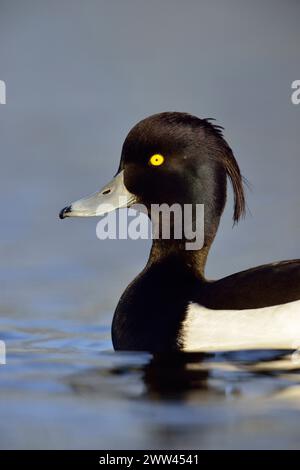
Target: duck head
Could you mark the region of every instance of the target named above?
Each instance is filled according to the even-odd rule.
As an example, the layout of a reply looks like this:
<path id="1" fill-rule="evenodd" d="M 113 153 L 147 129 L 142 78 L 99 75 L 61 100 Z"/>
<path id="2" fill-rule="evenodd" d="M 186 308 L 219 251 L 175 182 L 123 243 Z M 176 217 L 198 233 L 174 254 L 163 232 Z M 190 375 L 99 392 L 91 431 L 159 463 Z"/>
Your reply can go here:
<path id="1" fill-rule="evenodd" d="M 213 124 L 211 120 L 198 118 L 189 114 L 176 112 L 165 112 L 148 117 L 133 127 L 124 141 L 118 172 L 111 182 L 93 195 L 74 202 L 63 209 L 60 213 L 61 218 L 77 216 L 99 216 L 118 208 L 131 206 L 135 204 L 144 204 L 150 213 L 151 204 L 181 204 L 204 205 L 204 251 L 208 249 L 214 238 L 226 200 L 227 176 L 231 181 L 234 193 L 234 210 L 233 219 L 236 223 L 245 212 L 245 201 L 241 174 L 231 149 L 224 139 L 222 133 L 222 128 Z M 182 244 L 181 240 L 164 241 L 163 247 L 176 245 L 177 250 Z M 155 243 L 156 247 L 163 245 Z"/>

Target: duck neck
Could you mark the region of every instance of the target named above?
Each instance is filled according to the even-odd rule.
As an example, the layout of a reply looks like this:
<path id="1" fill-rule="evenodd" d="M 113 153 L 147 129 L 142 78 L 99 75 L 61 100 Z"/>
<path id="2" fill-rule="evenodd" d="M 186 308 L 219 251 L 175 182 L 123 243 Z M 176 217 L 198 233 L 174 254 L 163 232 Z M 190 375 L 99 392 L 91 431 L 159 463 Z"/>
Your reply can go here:
<path id="1" fill-rule="evenodd" d="M 181 266 L 192 272 L 197 277 L 205 279 L 205 267 L 211 243 L 204 245 L 200 250 L 187 250 L 183 241 L 175 240 L 154 240 L 151 249 L 147 267 L 150 267 L 157 264 L 171 259 L 175 261 Z"/>
<path id="2" fill-rule="evenodd" d="M 154 238 L 147 266 L 148 269 L 154 265 L 170 261 L 179 267 L 191 273 L 198 278 L 205 279 L 205 268 L 210 248 L 216 235 L 225 203 L 225 199 L 222 199 L 222 204 L 220 208 L 212 204 L 205 206 L 204 217 L 199 225 L 197 223 L 197 211 L 193 213 L 192 223 L 187 227 L 192 228 L 193 235 L 196 235 L 192 242 L 184 234 L 183 238 L 172 238 L 164 239 L 160 223 L 160 219 L 156 218 L 150 218 L 154 227 L 153 233 L 159 236 Z M 201 228 L 203 231 L 203 239 L 198 238 Z M 185 226 L 185 219 L 183 219 L 183 226 Z M 172 225 L 171 229 L 175 228 Z"/>

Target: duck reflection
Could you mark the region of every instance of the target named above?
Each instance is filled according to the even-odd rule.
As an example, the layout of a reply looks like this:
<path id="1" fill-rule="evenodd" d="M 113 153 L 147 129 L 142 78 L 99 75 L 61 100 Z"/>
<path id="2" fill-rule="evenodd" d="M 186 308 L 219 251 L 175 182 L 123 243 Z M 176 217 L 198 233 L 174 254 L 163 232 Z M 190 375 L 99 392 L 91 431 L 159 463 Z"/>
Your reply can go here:
<path id="1" fill-rule="evenodd" d="M 172 353 L 164 354 L 154 355 L 148 364 L 145 365 L 142 376 L 145 386 L 145 391 L 147 395 L 153 399 L 158 399 L 166 397 L 177 399 L 184 399 L 186 394 L 192 390 L 202 391 L 206 391 L 210 388 L 209 379 L 211 372 L 205 365 L 208 360 L 212 358 L 212 355 L 203 353 Z"/>
<path id="2" fill-rule="evenodd" d="M 282 350 L 264 350 L 262 351 L 240 351 L 220 353 L 183 353 L 183 352 L 142 356 L 134 353 L 106 353 L 101 355 L 102 367 L 89 368 L 71 375 L 66 378 L 67 385 L 72 389 L 73 393 L 82 395 L 91 394 L 96 394 L 100 397 L 104 395 L 112 398 L 117 397 L 156 401 L 162 400 L 195 401 L 203 402 L 230 397 L 234 399 L 246 393 L 250 382 L 255 381 L 258 390 L 258 380 L 269 379 L 290 373 L 299 375 L 300 366 L 291 361 L 290 351 Z M 266 389 L 266 380 L 260 392 L 269 394 L 270 389 L 275 392 L 288 384 L 281 381 L 271 382 Z"/>

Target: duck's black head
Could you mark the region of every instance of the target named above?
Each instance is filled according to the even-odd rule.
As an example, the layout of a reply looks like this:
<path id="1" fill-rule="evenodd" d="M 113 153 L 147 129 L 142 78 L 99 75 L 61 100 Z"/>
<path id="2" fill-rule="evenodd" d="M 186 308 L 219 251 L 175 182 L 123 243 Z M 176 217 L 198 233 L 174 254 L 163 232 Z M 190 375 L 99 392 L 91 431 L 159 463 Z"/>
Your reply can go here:
<path id="1" fill-rule="evenodd" d="M 154 203 L 203 203 L 209 212 L 214 210 L 216 216 L 220 216 L 224 207 L 226 199 L 226 176 L 230 178 L 233 186 L 235 198 L 234 221 L 238 221 L 245 209 L 244 195 L 240 170 L 230 148 L 223 137 L 221 127 L 214 125 L 208 119 L 201 119 L 186 113 L 172 112 L 166 112 L 151 116 L 141 121 L 132 128 L 125 140 L 123 147 L 119 171 L 124 170 L 124 184 L 130 192 L 137 196 L 138 202 L 148 205 Z"/>
<path id="2" fill-rule="evenodd" d="M 245 211 L 245 201 L 241 174 L 231 149 L 224 139 L 221 128 L 215 125 L 209 119 L 201 119 L 186 113 L 172 112 L 165 112 L 153 115 L 141 121 L 131 129 L 124 142 L 119 169 L 114 180 L 93 196 L 76 202 L 64 209 L 61 213 L 61 217 L 76 215 L 82 216 L 101 215 L 104 211 L 103 204 L 107 203 L 112 204 L 112 208 L 120 207 L 120 203 L 116 202 L 116 197 L 121 195 L 125 197 L 123 205 L 129 206 L 133 202 L 137 202 L 149 208 L 151 204 L 194 204 L 204 204 L 205 220 L 205 244 L 209 246 L 215 235 L 226 200 L 226 188 L 227 176 L 231 181 L 234 193 L 234 222 L 238 221 Z"/>

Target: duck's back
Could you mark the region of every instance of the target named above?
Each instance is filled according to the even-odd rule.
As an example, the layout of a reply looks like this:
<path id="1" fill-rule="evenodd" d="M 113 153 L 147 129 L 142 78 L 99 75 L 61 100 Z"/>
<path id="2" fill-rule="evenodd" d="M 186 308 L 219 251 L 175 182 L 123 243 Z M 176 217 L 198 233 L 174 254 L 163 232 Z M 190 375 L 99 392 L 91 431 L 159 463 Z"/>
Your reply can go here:
<path id="1" fill-rule="evenodd" d="M 278 262 L 254 268 L 234 274 L 219 280 L 207 283 L 205 289 L 201 291 L 198 300 L 203 306 L 213 309 L 233 309 L 237 310 L 250 309 L 255 309 L 274 306 L 296 301 L 300 299 L 300 260 L 292 260 L 288 261 Z"/>

